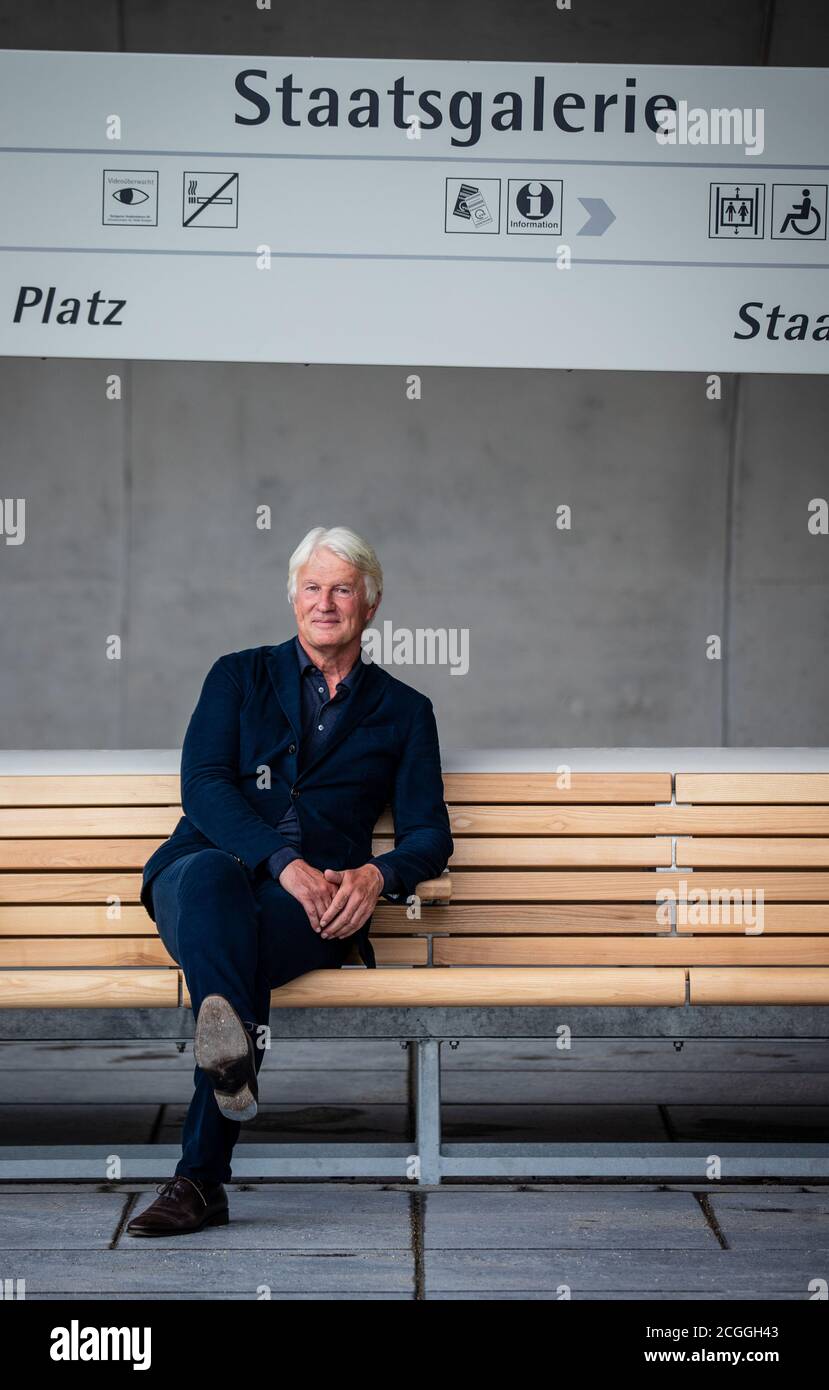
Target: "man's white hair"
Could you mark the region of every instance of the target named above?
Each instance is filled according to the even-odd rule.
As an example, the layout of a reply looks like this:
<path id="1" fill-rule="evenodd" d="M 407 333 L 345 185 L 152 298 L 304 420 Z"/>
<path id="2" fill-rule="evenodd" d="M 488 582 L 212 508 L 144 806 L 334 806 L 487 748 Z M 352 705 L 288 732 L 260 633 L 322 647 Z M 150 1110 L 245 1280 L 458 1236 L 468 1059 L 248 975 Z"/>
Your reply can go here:
<path id="1" fill-rule="evenodd" d="M 374 605 L 382 593 L 383 575 L 379 560 L 373 548 L 351 529 L 342 526 L 330 528 L 319 526 L 309 531 L 290 557 L 287 588 L 289 601 L 293 604 L 296 594 L 298 569 L 309 561 L 315 552 L 323 547 L 329 549 L 359 570 L 363 577 L 366 600 L 369 605 Z"/>

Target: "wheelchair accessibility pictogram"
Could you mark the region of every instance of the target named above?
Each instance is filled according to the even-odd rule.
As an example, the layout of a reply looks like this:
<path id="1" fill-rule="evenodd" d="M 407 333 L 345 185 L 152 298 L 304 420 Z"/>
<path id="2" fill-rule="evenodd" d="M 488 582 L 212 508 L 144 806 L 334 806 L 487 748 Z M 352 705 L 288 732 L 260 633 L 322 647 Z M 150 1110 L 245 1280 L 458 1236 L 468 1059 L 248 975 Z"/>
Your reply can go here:
<path id="1" fill-rule="evenodd" d="M 827 185 L 774 184 L 772 195 L 772 239 L 795 239 L 801 238 L 826 239 Z"/>

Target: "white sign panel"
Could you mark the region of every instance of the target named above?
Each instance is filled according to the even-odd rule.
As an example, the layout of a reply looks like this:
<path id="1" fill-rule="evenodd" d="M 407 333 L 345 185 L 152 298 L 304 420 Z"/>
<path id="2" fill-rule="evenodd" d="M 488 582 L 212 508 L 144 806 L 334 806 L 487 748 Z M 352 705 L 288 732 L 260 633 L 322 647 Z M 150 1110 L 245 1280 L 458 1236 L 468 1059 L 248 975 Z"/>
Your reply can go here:
<path id="1" fill-rule="evenodd" d="M 825 70 L 470 63 L 424 61 L 7 51 L 0 53 L 2 224 L 0 231 L 0 354 L 40 356 L 817 373 L 829 362 L 826 129 L 829 125 L 829 75 Z"/>

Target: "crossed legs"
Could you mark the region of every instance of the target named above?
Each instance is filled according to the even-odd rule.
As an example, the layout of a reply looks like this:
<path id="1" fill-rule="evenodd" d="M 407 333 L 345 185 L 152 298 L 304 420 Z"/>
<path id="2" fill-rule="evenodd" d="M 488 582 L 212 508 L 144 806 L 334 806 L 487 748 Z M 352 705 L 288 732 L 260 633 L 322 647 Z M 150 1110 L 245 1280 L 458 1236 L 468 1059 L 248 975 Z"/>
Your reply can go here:
<path id="1" fill-rule="evenodd" d="M 221 994 L 230 1001 L 257 1043 L 257 1028 L 269 1023 L 271 989 L 313 969 L 341 967 L 352 943 L 346 938 L 322 940 L 312 928 L 302 905 L 270 877 L 253 886 L 242 864 L 222 850 L 207 848 L 179 858 L 160 871 L 152 880 L 152 898 L 158 932 L 172 957 L 182 966 L 195 1018 L 206 994 Z M 197 1065 L 194 1070 L 195 1091 L 182 1132 L 182 1155 L 175 1172 L 210 1183 L 230 1181 L 232 1150 L 242 1126 L 220 1114 L 209 1078 Z M 264 1057 L 263 1046 L 255 1047 L 257 1073 Z"/>

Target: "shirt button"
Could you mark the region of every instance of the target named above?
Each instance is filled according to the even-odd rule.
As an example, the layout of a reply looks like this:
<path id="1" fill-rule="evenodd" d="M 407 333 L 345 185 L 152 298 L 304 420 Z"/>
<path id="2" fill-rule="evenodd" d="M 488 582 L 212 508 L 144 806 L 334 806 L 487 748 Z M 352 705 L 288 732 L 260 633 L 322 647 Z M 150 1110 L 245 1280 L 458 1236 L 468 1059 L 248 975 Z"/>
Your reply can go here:
<path id="1" fill-rule="evenodd" d="M 288 753 L 293 754 L 296 750 L 296 745 L 292 743 L 291 743 L 288 748 Z"/>
<path id="2" fill-rule="evenodd" d="M 318 687 L 318 692 L 320 693 L 324 693 L 324 688 L 322 687 Z"/>
<path id="3" fill-rule="evenodd" d="M 299 790 L 295 788 L 291 788 L 291 798 L 295 800 L 299 797 Z"/>
<path id="4" fill-rule="evenodd" d="M 325 730 L 324 729 L 324 725 L 323 724 L 319 724 L 318 726 L 318 730 L 321 731 Z"/>

